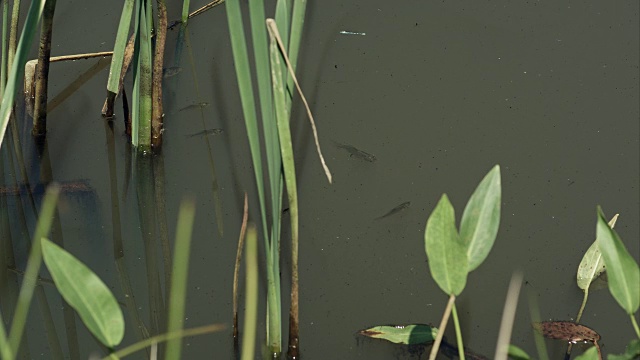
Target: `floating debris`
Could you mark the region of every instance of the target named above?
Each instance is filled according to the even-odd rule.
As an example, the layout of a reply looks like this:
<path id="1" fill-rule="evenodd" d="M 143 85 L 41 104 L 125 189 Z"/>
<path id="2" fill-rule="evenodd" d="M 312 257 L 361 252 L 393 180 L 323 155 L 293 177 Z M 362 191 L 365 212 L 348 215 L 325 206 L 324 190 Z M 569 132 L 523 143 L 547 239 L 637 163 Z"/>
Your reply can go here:
<path id="1" fill-rule="evenodd" d="M 586 326 L 570 321 L 546 321 L 542 322 L 537 322 L 532 324 L 533 328 L 542 334 L 545 338 L 563 340 L 573 344 L 580 342 L 590 342 L 594 344 L 598 353 L 600 359 L 602 359 L 601 351 L 598 342 L 601 337 L 596 331 Z"/>
<path id="2" fill-rule="evenodd" d="M 343 31 L 345 30 L 341 31 L 338 33 L 345 35 L 354 35 L 365 36 L 366 34 L 367 33 L 363 32 Z"/>

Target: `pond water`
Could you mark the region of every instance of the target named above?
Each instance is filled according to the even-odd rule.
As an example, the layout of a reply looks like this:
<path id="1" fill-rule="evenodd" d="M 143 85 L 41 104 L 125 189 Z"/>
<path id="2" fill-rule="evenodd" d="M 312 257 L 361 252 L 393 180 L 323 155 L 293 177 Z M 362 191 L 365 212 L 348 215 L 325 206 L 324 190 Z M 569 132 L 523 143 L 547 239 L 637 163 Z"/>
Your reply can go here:
<path id="1" fill-rule="evenodd" d="M 292 127 L 300 200 L 300 344 L 305 359 L 427 359 L 427 352 L 358 337 L 357 330 L 380 324 L 439 323 L 447 298 L 431 278 L 424 249 L 424 224 L 442 194 L 447 192 L 459 218 L 471 192 L 493 164 L 501 165 L 503 202 L 500 230 L 493 250 L 483 265 L 469 275 L 467 286 L 457 301 L 465 346 L 492 359 L 509 279 L 515 270 L 523 272 L 525 281 L 511 341 L 536 357 L 526 294 L 536 299 L 542 319 L 569 320 L 575 318 L 583 296 L 574 279 L 582 255 L 595 239 L 596 205 L 601 205 L 608 217 L 620 212 L 616 228 L 636 262 L 640 259 L 639 128 L 639 2 L 615 2 L 445 2 L 372 0 L 365 2 L 309 2 L 298 72 L 300 81 L 316 118 L 320 140 L 335 182 L 328 185 L 316 155 L 306 115 L 299 103 L 294 106 Z M 22 160 L 31 186 L 53 179 L 64 186 L 53 236 L 105 280 L 123 306 L 127 327 L 123 345 L 138 341 L 141 332 L 136 316 L 151 333 L 164 326 L 166 310 L 162 225 L 172 242 L 180 200 L 195 195 L 197 207 L 190 264 L 185 327 L 231 322 L 231 287 L 244 191 L 250 194 L 251 219 L 258 219 L 254 180 L 230 48 L 224 4 L 190 21 L 181 62 L 174 64 L 177 31 L 169 32 L 165 64 L 183 68 L 165 83 L 165 138 L 161 156 L 131 162 L 124 130 L 119 99 L 113 137 L 100 116 L 108 70 L 102 70 L 49 114 L 47 143 L 41 154 L 28 134 L 31 120 L 19 109 L 18 136 L 2 144 L 3 253 L 14 256 L 16 269 L 25 269 L 27 243 L 36 219 L 19 166 Z M 82 359 L 102 351 L 75 315 L 64 306 L 55 288 L 43 280 L 34 300 L 26 330 L 27 358 L 54 358 L 56 351 L 47 340 L 53 323 L 63 356 Z M 52 55 L 107 51 L 112 48 L 121 5 L 105 8 L 102 3 L 76 0 L 57 3 Z M 628 317 L 605 288 L 591 293 L 582 322 L 601 333 L 604 353 L 620 353 L 634 334 Z M 233 358 L 230 329 L 222 333 L 185 339 L 183 359 Z M 51 65 L 50 99 L 95 64 L 96 60 Z M 2 315 L 10 312 L 21 277 L 10 271 L 3 275 Z M 282 294 L 288 294 L 288 231 L 283 233 Z M 376 162 L 364 161 L 335 145 L 337 141 L 376 155 Z M 565 345 L 548 341 L 551 359 L 561 358 Z M 408 200 L 412 205 L 395 215 L 375 219 Z M 122 236 L 122 257 L 114 257 L 114 239 Z M 224 131 L 207 136 L 189 136 L 213 127 Z M 170 19 L 180 16 L 178 3 L 169 8 Z M 41 191 L 35 193 L 35 206 L 40 207 Z M 445 334 L 454 342 L 452 323 Z M 206 101 L 208 106 L 179 110 Z M 155 181 L 158 190 L 155 196 L 148 191 Z M 263 338 L 264 320 L 257 326 Z"/>

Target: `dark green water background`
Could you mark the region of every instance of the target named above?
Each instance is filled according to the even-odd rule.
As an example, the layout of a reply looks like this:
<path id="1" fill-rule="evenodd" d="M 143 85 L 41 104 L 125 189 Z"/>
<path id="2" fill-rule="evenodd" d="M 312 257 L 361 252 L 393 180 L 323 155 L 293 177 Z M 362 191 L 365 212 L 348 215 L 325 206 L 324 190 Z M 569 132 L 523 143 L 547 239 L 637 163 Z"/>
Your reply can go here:
<path id="1" fill-rule="evenodd" d="M 635 1 L 527 1 L 366 1 L 313 1 L 309 2 L 298 73 L 317 122 L 321 143 L 335 182 L 330 186 L 322 175 L 306 116 L 299 103 L 294 107 L 293 132 L 300 200 L 300 291 L 301 348 L 304 359 L 400 359 L 420 357 L 398 346 L 358 338 L 357 330 L 380 324 L 439 323 L 447 298 L 430 277 L 423 242 L 426 220 L 443 192 L 449 195 L 459 218 L 469 196 L 484 174 L 495 164 L 501 164 L 503 193 L 501 226 L 495 246 L 484 264 L 469 276 L 467 286 L 457 302 L 466 346 L 492 359 L 509 278 L 515 269 L 524 272 L 526 292 L 536 297 L 543 319 L 573 320 L 583 297 L 574 275 L 583 254 L 595 238 L 596 205 L 601 205 L 608 216 L 620 213 L 616 229 L 637 262 L 639 258 L 639 3 Z M 180 72 L 165 84 L 164 176 L 169 234 L 173 237 L 178 206 L 184 195 L 196 195 L 197 208 L 188 287 L 186 327 L 231 321 L 231 283 L 244 191 L 255 194 L 254 180 L 230 48 L 224 4 L 190 21 Z M 49 115 L 48 147 L 54 179 L 61 182 L 83 179 L 94 189 L 90 194 L 66 194 L 60 212 L 65 247 L 102 277 L 120 301 L 124 301 L 112 249 L 111 187 L 104 127 L 100 116 L 108 73 L 105 69 Z M 149 276 L 163 277 L 160 248 L 146 252 L 142 240 L 135 170 L 125 195 L 125 139 L 119 101 L 115 125 L 117 182 L 125 250 L 125 262 L 141 318 L 149 324 Z M 52 55 L 111 50 L 122 2 L 57 1 Z M 621 352 L 634 333 L 628 318 L 606 290 L 592 292 L 582 322 L 601 333 L 604 353 Z M 184 359 L 232 358 L 231 332 L 186 339 Z M 204 138 L 184 136 L 201 130 L 220 127 L 226 132 L 210 138 L 224 218 L 224 235 L 220 237 L 215 218 L 209 150 Z M 34 303 L 26 332 L 31 359 L 50 358 L 40 312 Z M 51 68 L 50 97 L 57 94 L 96 60 L 54 64 Z M 522 296 L 511 342 L 535 355 L 527 301 Z M 44 286 L 64 352 L 68 354 L 60 297 L 52 286 Z M 22 120 L 22 145 L 32 182 L 38 182 L 38 163 L 28 134 L 29 119 Z M 100 348 L 76 318 L 81 359 Z M 332 143 L 346 143 L 376 155 L 375 163 L 359 161 Z M 16 171 L 7 165 L 9 146 L 2 145 L 4 181 L 9 186 Z M 283 295 L 288 293 L 288 244 L 283 244 Z M 390 218 L 372 220 L 407 200 L 412 207 Z M 133 322 L 125 309 L 127 329 L 123 345 L 137 341 Z M 166 63 L 172 65 L 177 31 L 169 32 Z M 558 342 L 548 342 L 552 359 L 560 359 L 564 346 Z M 184 106 L 203 101 L 212 104 L 200 110 L 177 111 Z M 16 197 L 7 197 L 8 217 L 14 222 Z M 179 18 L 179 4 L 170 4 L 170 19 Z M 11 223 L 12 240 L 20 244 L 18 226 Z M 251 195 L 252 219 L 258 219 L 256 197 Z M 18 266 L 24 266 L 26 255 L 17 245 Z M 261 304 L 259 331 L 263 336 L 264 308 Z M 340 31 L 366 32 L 362 35 L 341 35 Z M 446 335 L 455 338 L 451 324 Z M 193 9 L 206 2 L 195 1 Z"/>

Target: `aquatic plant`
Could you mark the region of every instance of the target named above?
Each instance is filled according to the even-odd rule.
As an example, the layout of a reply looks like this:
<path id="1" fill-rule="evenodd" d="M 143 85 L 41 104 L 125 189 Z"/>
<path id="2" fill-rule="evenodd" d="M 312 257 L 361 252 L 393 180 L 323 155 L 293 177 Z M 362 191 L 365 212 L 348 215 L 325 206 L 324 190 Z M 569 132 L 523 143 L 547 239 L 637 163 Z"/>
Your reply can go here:
<path id="1" fill-rule="evenodd" d="M 241 11 L 238 0 L 226 1 L 226 8 L 235 67 L 256 182 L 267 266 L 267 346 L 273 355 L 281 353 L 281 312 L 279 262 L 283 185 L 286 184 L 291 217 L 292 251 L 291 307 L 290 312 L 288 353 L 290 357 L 298 357 L 298 218 L 297 189 L 289 124 L 291 101 L 294 84 L 301 95 L 311 121 L 318 152 L 328 178 L 331 183 L 331 177 L 320 152 L 317 134 L 312 117 L 294 74 L 306 4 L 306 0 L 298 0 L 293 2 L 293 16 L 290 16 L 290 3 L 283 0 L 276 2 L 275 20 L 266 19 L 263 2 L 251 0 L 249 7 L 254 58 L 260 105 L 260 118 L 263 131 L 262 138 L 266 154 L 266 164 L 270 199 L 266 200 L 259 127 L 249 61 Z M 270 42 L 266 41 L 268 28 Z"/>
<path id="2" fill-rule="evenodd" d="M 186 283 L 191 234 L 195 208 L 193 200 L 184 202 L 180 209 L 176 234 L 176 244 L 170 299 L 168 333 L 148 338 L 117 351 L 113 349 L 122 341 L 124 334 L 124 320 L 120 306 L 111 292 L 101 279 L 86 266 L 63 248 L 46 238 L 50 230 L 59 192 L 58 186 L 53 185 L 47 189 L 38 221 L 23 283 L 8 335 L 0 314 L 0 359 L 11 360 L 17 357 L 26 321 L 28 311 L 36 283 L 38 272 L 43 259 L 52 276 L 54 284 L 65 300 L 80 316 L 81 320 L 98 341 L 108 348 L 111 352 L 105 359 L 120 358 L 162 341 L 168 341 L 166 359 L 179 359 L 181 338 L 187 336 L 193 336 L 222 330 L 224 326 L 215 324 L 191 329 L 182 329 L 186 292 Z M 255 268 L 255 236 L 247 239 L 250 262 L 247 266 Z M 247 285 L 254 301 L 257 288 L 256 275 L 253 269 L 247 272 L 252 278 Z"/>

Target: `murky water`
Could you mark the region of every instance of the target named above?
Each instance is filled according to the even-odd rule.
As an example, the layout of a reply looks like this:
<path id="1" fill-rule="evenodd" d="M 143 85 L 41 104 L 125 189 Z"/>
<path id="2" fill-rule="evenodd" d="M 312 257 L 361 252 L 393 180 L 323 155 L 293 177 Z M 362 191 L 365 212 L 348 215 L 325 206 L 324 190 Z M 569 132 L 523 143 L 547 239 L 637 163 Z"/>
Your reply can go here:
<path id="1" fill-rule="evenodd" d="M 509 277 L 515 269 L 524 272 L 526 290 L 536 297 L 543 319 L 569 320 L 575 317 L 583 295 L 574 282 L 580 259 L 595 237 L 596 205 L 601 205 L 608 216 L 621 213 L 616 228 L 635 260 L 639 260 L 639 48 L 638 3 L 564 2 L 515 4 L 508 2 L 367 2 L 310 2 L 299 68 L 301 84 L 312 106 L 334 184 L 328 185 L 314 151 L 305 112 L 295 106 L 293 125 L 301 209 L 300 279 L 301 347 L 305 359 L 352 359 L 427 358 L 394 345 L 357 338 L 357 330 L 380 324 L 438 323 L 447 299 L 428 274 L 423 235 L 426 220 L 443 192 L 447 193 L 460 217 L 466 201 L 478 182 L 494 164 L 501 164 L 503 191 L 501 228 L 493 251 L 482 266 L 470 274 L 466 289 L 457 301 L 466 347 L 492 358 Z M 244 191 L 256 192 L 235 78 L 223 5 L 191 21 L 180 67 L 184 69 L 165 81 L 165 141 L 161 159 L 134 169 L 130 181 L 121 110 L 118 106 L 112 158 L 100 110 L 104 101 L 107 69 L 99 73 L 49 115 L 47 148 L 42 165 L 28 135 L 29 120 L 22 119 L 20 144 L 32 186 L 50 178 L 66 184 L 81 184 L 90 190 L 65 192 L 60 208 L 59 233 L 66 249 L 89 265 L 108 284 L 125 307 L 127 329 L 124 344 L 136 342 L 140 332 L 132 315 L 137 314 L 151 332 L 162 327 L 165 303 L 161 230 L 146 224 L 167 218 L 169 238 L 173 237 L 178 206 L 184 195 L 196 195 L 197 205 L 185 326 L 231 321 L 231 282 Z M 73 1 L 58 4 L 53 55 L 110 50 L 121 8 Z M 592 292 L 582 321 L 600 333 L 604 353 L 620 353 L 634 332 L 627 317 L 606 290 Z M 65 310 L 53 286 L 43 283 L 40 298 L 46 298 L 64 355 L 83 358 L 100 349 L 76 316 Z M 2 238 L 12 238 L 16 267 L 23 269 L 26 259 L 25 236 L 32 230 L 35 216 L 24 191 L 3 196 L 6 224 Z M 230 332 L 185 340 L 184 359 L 232 356 Z M 34 304 L 26 331 L 30 358 L 49 358 L 51 353 L 43 328 L 44 312 Z M 94 60 L 51 65 L 50 93 L 52 97 L 94 64 Z M 526 300 L 521 299 L 512 342 L 535 354 Z M 22 182 L 11 142 L 2 145 L 5 188 Z M 165 214 L 152 212 L 160 203 L 146 192 L 152 167 L 163 176 Z M 2 290 L 2 312 L 6 315 L 16 278 L 10 272 Z M 364 161 L 335 146 L 334 141 L 375 155 L 376 162 Z M 224 229 L 217 225 L 213 186 L 215 171 Z M 169 34 L 166 64 L 174 67 L 176 31 Z M 115 262 L 113 236 L 122 233 L 124 256 Z M 283 244 L 283 294 L 288 293 L 287 244 Z M 407 200 L 412 206 L 394 215 L 373 221 Z M 225 132 L 209 137 L 185 136 L 214 127 Z M 559 358 L 564 346 L 550 342 L 552 358 Z M 119 205 L 120 230 L 114 226 L 114 202 Z M 128 293 L 119 265 L 125 268 L 133 295 Z M 204 101 L 210 106 L 180 111 L 184 107 Z M 251 202 L 253 219 L 258 219 L 257 201 Z M 170 18 L 178 17 L 179 7 L 172 5 Z M 446 335 L 454 341 L 452 325 Z"/>

